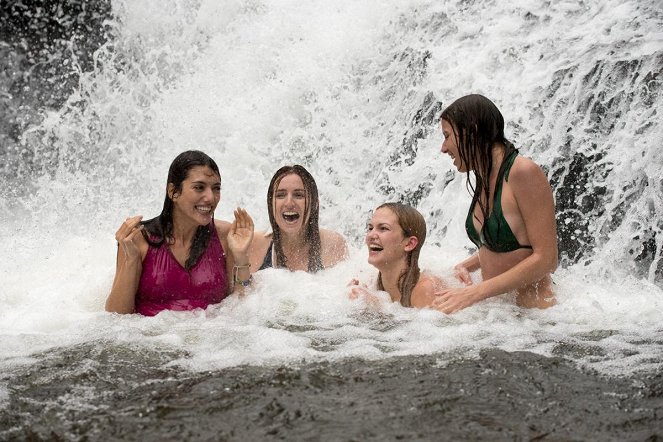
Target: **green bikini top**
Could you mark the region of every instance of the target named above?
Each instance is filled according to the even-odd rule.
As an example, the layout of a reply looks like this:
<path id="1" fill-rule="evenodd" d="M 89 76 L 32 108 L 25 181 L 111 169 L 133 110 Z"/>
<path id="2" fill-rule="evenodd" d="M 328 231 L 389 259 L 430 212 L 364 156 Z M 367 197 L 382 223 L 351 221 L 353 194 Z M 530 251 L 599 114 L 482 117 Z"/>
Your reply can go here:
<path id="1" fill-rule="evenodd" d="M 474 214 L 474 210 L 478 199 L 478 195 L 474 196 L 466 221 L 465 227 L 469 239 L 479 248 L 485 246 L 493 252 L 502 253 L 510 252 L 522 248 L 532 249 L 531 245 L 520 245 L 503 215 L 501 201 L 503 182 L 508 180 L 509 172 L 518 154 L 518 150 L 513 150 L 503 161 L 497 176 L 495 193 L 492 211 L 485 220 L 480 232 L 477 232 L 473 222 Z"/>

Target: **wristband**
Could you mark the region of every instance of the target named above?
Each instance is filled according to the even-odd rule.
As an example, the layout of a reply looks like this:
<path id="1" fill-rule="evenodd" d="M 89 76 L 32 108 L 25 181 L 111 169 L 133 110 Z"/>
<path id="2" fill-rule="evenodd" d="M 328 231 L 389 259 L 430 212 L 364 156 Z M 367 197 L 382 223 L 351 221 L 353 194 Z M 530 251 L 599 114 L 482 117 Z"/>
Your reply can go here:
<path id="1" fill-rule="evenodd" d="M 234 282 L 239 284 L 243 286 L 244 287 L 248 287 L 251 283 L 253 279 L 253 277 L 251 273 L 249 277 L 247 280 L 239 280 L 237 276 L 238 270 L 246 268 L 246 269 L 250 269 L 251 265 L 249 264 L 245 264 L 247 265 L 234 265 L 233 268 L 233 278 Z"/>
<path id="2" fill-rule="evenodd" d="M 247 287 L 251 284 L 253 280 L 253 276 L 251 275 L 247 280 L 243 281 L 235 278 L 235 283 L 237 283 L 243 286 L 243 287 Z"/>

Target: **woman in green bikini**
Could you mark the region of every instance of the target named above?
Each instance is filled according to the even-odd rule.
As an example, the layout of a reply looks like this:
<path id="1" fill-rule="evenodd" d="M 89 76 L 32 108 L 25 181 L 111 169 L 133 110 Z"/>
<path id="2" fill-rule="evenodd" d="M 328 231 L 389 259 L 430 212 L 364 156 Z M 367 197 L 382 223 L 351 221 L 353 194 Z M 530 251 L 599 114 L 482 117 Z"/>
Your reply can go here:
<path id="1" fill-rule="evenodd" d="M 468 180 L 468 187 L 473 196 L 465 227 L 470 240 L 477 246 L 478 252 L 455 266 L 456 275 L 466 287 L 442 289 L 436 293 L 435 307 L 448 314 L 467 307 L 487 298 L 514 291 L 518 306 L 545 308 L 555 304 L 551 276 L 558 264 L 557 240 L 554 203 L 551 187 L 542 169 L 531 160 L 519 155 L 515 147 L 504 137 L 504 119 L 497 107 L 486 97 L 474 94 L 459 98 L 442 112 L 441 122 L 444 139 L 441 151 L 449 155 L 458 171 L 468 173 L 473 171 L 474 181 Z M 469 274 L 481 268 L 482 281 L 474 284 Z"/>

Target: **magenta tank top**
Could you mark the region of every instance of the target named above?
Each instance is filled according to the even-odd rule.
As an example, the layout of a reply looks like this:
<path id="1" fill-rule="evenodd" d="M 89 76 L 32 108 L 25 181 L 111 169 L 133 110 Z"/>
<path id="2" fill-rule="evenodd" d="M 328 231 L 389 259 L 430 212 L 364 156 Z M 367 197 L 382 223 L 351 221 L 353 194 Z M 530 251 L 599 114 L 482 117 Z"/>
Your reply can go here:
<path id="1" fill-rule="evenodd" d="M 150 246 L 143 262 L 143 267 L 138 289 L 135 300 L 135 312 L 147 316 L 153 316 L 163 310 L 190 310 L 198 308 L 205 308 L 211 304 L 218 303 L 226 297 L 228 289 L 225 254 L 218 237 L 213 220 L 209 226 L 211 233 L 208 246 L 196 264 L 188 271 L 177 261 L 166 243 L 157 248 Z"/>

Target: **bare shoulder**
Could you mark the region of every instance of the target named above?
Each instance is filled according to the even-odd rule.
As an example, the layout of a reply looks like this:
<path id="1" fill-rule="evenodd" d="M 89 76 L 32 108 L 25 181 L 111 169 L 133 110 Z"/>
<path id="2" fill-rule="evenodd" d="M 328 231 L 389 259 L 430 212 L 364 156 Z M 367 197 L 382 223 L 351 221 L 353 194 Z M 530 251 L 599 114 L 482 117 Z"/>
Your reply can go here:
<path id="1" fill-rule="evenodd" d="M 345 238 L 339 233 L 335 231 L 327 229 L 322 229 L 321 227 L 320 232 L 320 237 L 323 248 L 325 244 L 332 246 L 337 245 L 345 245 Z"/>
<path id="2" fill-rule="evenodd" d="M 528 204 L 533 204 L 538 205 L 543 200 L 547 201 L 552 199 L 552 190 L 549 181 L 542 168 L 529 158 L 518 156 L 509 174 L 509 185 L 519 201 L 524 201 Z"/>
<path id="3" fill-rule="evenodd" d="M 448 287 L 447 283 L 442 279 L 429 273 L 422 273 L 412 292 L 411 301 L 413 307 L 421 308 L 431 306 L 435 298 L 435 293 L 443 289 Z"/>
<path id="4" fill-rule="evenodd" d="M 435 297 L 435 284 L 433 279 L 424 275 L 422 275 L 412 291 L 411 298 L 411 305 L 414 307 L 421 308 L 426 307 L 431 305 Z"/>
<path id="5" fill-rule="evenodd" d="M 330 267 L 347 258 L 348 252 L 346 241 L 344 237 L 340 233 L 327 229 L 320 229 L 321 255 L 324 267 Z"/>
<path id="6" fill-rule="evenodd" d="M 138 243 L 137 245 L 141 253 L 142 258 L 144 259 L 146 255 L 149 248 L 149 244 L 147 240 L 143 234 L 140 234 L 135 236 L 136 239 Z M 147 233 L 144 231 L 140 233 Z"/>
<path id="7" fill-rule="evenodd" d="M 421 278 L 427 280 L 432 287 L 434 291 L 438 291 L 449 287 L 449 284 L 442 278 L 436 275 L 427 272 L 423 272 Z"/>
<path id="8" fill-rule="evenodd" d="M 231 227 L 231 223 L 222 220 L 218 220 L 214 220 L 216 230 L 219 237 L 219 238 L 224 239 L 226 238 Z"/>
<path id="9" fill-rule="evenodd" d="M 539 165 L 529 158 L 519 155 L 518 155 L 509 173 L 509 181 L 514 184 L 530 184 L 534 181 L 535 183 L 542 182 L 549 183 L 543 170 Z"/>
<path id="10" fill-rule="evenodd" d="M 266 250 L 273 239 L 272 233 L 261 231 L 255 231 L 253 238 L 251 248 L 262 249 Z"/>

